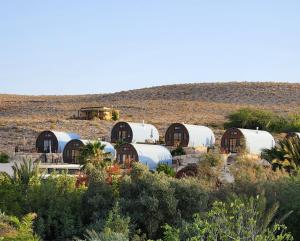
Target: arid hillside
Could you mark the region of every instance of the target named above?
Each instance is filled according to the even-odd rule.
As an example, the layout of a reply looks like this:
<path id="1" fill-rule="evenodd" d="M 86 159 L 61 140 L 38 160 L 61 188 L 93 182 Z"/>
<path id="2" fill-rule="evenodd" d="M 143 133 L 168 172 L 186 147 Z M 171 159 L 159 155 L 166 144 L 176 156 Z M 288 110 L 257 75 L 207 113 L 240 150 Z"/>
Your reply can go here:
<path id="1" fill-rule="evenodd" d="M 120 92 L 111 94 L 70 96 L 38 96 L 0 95 L 0 151 L 12 151 L 16 145 L 22 144 L 33 149 L 36 136 L 39 131 L 46 129 L 52 129 L 76 132 L 86 139 L 92 139 L 102 137 L 109 138 L 110 130 L 114 123 L 112 122 L 95 120 L 91 121 L 75 120 L 71 118 L 80 107 L 91 106 L 113 106 L 121 110 L 121 119 L 129 121 L 142 121 L 154 123 L 160 130 L 162 136 L 170 122 L 180 122 L 209 125 L 215 129 L 218 138 L 222 132 L 222 125 L 229 113 L 242 107 L 250 106 L 257 108 L 269 109 L 283 115 L 294 113 L 300 113 L 300 84 L 274 83 L 210 83 L 206 84 L 190 84 L 163 86 Z"/>

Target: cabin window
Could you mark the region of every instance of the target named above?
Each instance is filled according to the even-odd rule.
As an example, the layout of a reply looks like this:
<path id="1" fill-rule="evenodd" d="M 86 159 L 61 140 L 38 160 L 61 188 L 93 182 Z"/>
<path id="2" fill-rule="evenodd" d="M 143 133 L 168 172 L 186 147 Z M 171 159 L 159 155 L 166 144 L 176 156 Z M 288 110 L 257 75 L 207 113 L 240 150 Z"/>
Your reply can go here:
<path id="1" fill-rule="evenodd" d="M 44 152 L 49 153 L 51 151 L 51 152 L 54 150 L 51 150 L 51 144 L 51 140 L 44 140 Z"/>

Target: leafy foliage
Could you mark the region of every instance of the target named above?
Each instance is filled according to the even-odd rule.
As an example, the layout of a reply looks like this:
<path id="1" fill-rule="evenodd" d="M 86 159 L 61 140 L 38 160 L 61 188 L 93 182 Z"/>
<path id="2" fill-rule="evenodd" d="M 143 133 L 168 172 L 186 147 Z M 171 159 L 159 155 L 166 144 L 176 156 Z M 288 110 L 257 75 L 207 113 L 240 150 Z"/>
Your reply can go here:
<path id="1" fill-rule="evenodd" d="M 124 179 L 120 186 L 120 204 L 124 213 L 130 217 L 133 222 L 138 226 L 136 227 L 145 231 L 151 239 L 158 236 L 161 231 L 161 226 L 165 223 L 172 221 L 177 213 L 176 206 L 177 208 L 177 201 L 174 194 L 175 191 L 170 184 L 170 180 L 166 175 L 159 173 L 152 173 L 147 170 L 143 164 L 135 163 L 130 177 Z"/>
<path id="2" fill-rule="evenodd" d="M 32 213 L 30 213 L 21 218 L 21 220 L 14 216 L 9 216 L 5 215 L 5 213 L 0 212 L 0 240 L 7 241 L 38 241 L 40 240 L 38 236 L 33 233 L 33 221 L 36 217 L 36 214 Z"/>
<path id="3" fill-rule="evenodd" d="M 229 121 L 223 125 L 226 128 L 236 127 L 239 128 L 256 129 L 257 127 L 262 130 L 265 130 L 275 132 L 285 132 L 300 131 L 300 115 L 292 115 L 287 117 L 283 117 L 276 114 L 272 112 L 263 110 L 247 108 L 241 108 L 241 109 L 231 114 L 227 117 Z"/>
<path id="4" fill-rule="evenodd" d="M 90 164 L 96 167 L 103 168 L 107 166 L 107 165 L 111 163 L 111 159 L 109 158 L 109 154 L 104 152 L 105 145 L 102 145 L 100 141 L 93 141 L 95 142 L 91 142 L 84 146 L 81 151 L 81 158 L 80 158 L 83 162 L 84 165 Z"/>
<path id="5" fill-rule="evenodd" d="M 178 229 L 165 226 L 164 241 L 173 240 L 186 240 L 190 241 L 199 240 L 211 241 L 218 240 L 226 241 L 237 240 L 261 241 L 265 240 L 288 241 L 293 240 L 292 236 L 288 233 L 285 233 L 286 227 L 277 224 L 271 225 L 273 219 L 278 208 L 277 203 L 268 210 L 266 206 L 266 200 L 260 197 L 254 198 L 253 197 L 248 200 L 237 198 L 229 202 L 215 202 L 211 210 L 207 213 L 195 215 L 194 221 L 191 223 L 186 223 Z"/>
<path id="6" fill-rule="evenodd" d="M 178 146 L 177 148 L 171 151 L 171 155 L 174 156 L 176 156 L 185 155 L 186 153 L 182 146 Z"/>
<path id="7" fill-rule="evenodd" d="M 112 110 L 112 120 L 116 121 L 120 119 L 120 115 L 119 111 L 115 110 Z"/>
<path id="8" fill-rule="evenodd" d="M 13 170 L 13 176 L 12 178 L 13 182 L 18 183 L 25 184 L 23 185 L 28 185 L 32 177 L 38 177 L 38 172 L 39 174 L 38 168 L 38 164 L 33 163 L 33 162 L 30 158 L 29 160 L 23 159 L 23 160 L 20 164 L 16 163 L 15 162 L 12 168 Z"/>
<path id="9" fill-rule="evenodd" d="M 264 159 L 268 160 L 273 166 L 275 170 L 277 167 L 286 169 L 288 171 L 297 170 L 300 166 L 300 138 L 297 136 L 293 137 L 290 137 L 283 140 L 279 141 L 278 146 L 274 147 L 271 150 L 267 149 L 263 150 L 262 155 Z"/>
<path id="10" fill-rule="evenodd" d="M 159 164 L 157 167 L 156 171 L 159 173 L 161 172 L 166 174 L 166 175 L 171 177 L 175 177 L 176 173 L 172 167 L 171 167 L 167 164 Z"/>
<path id="11" fill-rule="evenodd" d="M 9 155 L 5 153 L 1 152 L 0 155 L 0 163 L 9 163 Z"/>

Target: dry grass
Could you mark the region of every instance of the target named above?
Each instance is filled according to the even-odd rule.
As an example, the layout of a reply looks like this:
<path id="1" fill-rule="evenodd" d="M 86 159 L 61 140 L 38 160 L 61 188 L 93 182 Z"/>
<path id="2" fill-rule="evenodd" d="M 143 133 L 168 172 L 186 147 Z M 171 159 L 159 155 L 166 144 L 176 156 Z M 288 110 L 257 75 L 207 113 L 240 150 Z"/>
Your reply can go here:
<path id="1" fill-rule="evenodd" d="M 91 121 L 73 120 L 69 118 L 76 113 L 80 107 L 97 105 L 114 106 L 121 110 L 121 119 L 128 121 L 144 121 L 156 124 L 162 136 L 170 122 L 181 122 L 207 125 L 214 128 L 218 139 L 222 133 L 222 124 L 229 113 L 242 107 L 249 107 L 269 109 L 283 115 L 300 112 L 300 84 L 270 83 L 224 83 L 220 84 L 191 84 L 163 86 L 129 91 L 102 95 L 58 96 L 34 96 L 0 95 L 0 151 L 10 151 L 14 149 L 15 145 L 26 142 L 29 147 L 33 147 L 37 133 L 42 130 L 53 127 L 58 130 L 75 132 L 88 139 L 103 137 L 109 138 L 110 130 L 114 123 L 106 121 Z"/>

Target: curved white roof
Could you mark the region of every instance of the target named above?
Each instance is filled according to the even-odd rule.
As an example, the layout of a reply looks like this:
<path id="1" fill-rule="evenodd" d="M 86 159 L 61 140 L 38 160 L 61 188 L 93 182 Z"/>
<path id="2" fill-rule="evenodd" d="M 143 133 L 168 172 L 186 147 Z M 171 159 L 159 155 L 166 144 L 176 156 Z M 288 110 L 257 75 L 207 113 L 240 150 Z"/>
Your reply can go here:
<path id="1" fill-rule="evenodd" d="M 80 139 L 80 136 L 78 134 L 72 133 L 63 132 L 55 131 L 49 131 L 51 132 L 56 136 L 58 143 L 58 153 L 62 153 L 64 149 L 64 148 L 68 142 L 74 139 Z"/>
<path id="2" fill-rule="evenodd" d="M 170 152 L 167 148 L 164 147 L 159 145 L 139 144 L 131 144 L 135 149 L 138 155 L 139 161 L 145 165 L 147 165 L 150 170 L 154 170 L 156 169 L 158 164 L 162 163 L 167 164 L 171 166 L 172 164 L 172 156 Z"/>
<path id="3" fill-rule="evenodd" d="M 105 145 L 104 150 L 105 153 L 110 153 L 113 158 L 116 157 L 116 152 L 114 147 L 111 143 L 103 141 L 100 141 L 101 145 Z M 95 142 L 91 140 L 80 140 L 84 145 L 86 145 L 89 143 Z"/>
<path id="4" fill-rule="evenodd" d="M 295 132 L 295 136 L 296 134 L 300 139 L 300 132 Z"/>
<path id="5" fill-rule="evenodd" d="M 151 124 L 139 123 L 126 122 L 130 127 L 132 131 L 133 136 L 132 141 L 132 143 L 136 143 L 139 142 L 144 143 L 148 141 L 150 141 L 154 143 L 158 141 L 159 141 L 159 133 L 157 129 L 154 125 Z"/>
<path id="6" fill-rule="evenodd" d="M 238 128 L 242 133 L 245 139 L 246 149 L 250 154 L 255 154 L 260 155 L 263 149 L 270 149 L 274 147 L 275 145 L 275 141 L 273 137 L 270 133 L 266 131 L 258 130 L 246 129 Z"/>
<path id="7" fill-rule="evenodd" d="M 189 135 L 189 142 L 188 147 L 196 147 L 201 146 L 210 147 L 214 145 L 215 143 L 215 137 L 213 131 L 209 128 L 205 126 L 197 125 L 195 125 L 183 124 L 188 131 Z"/>

